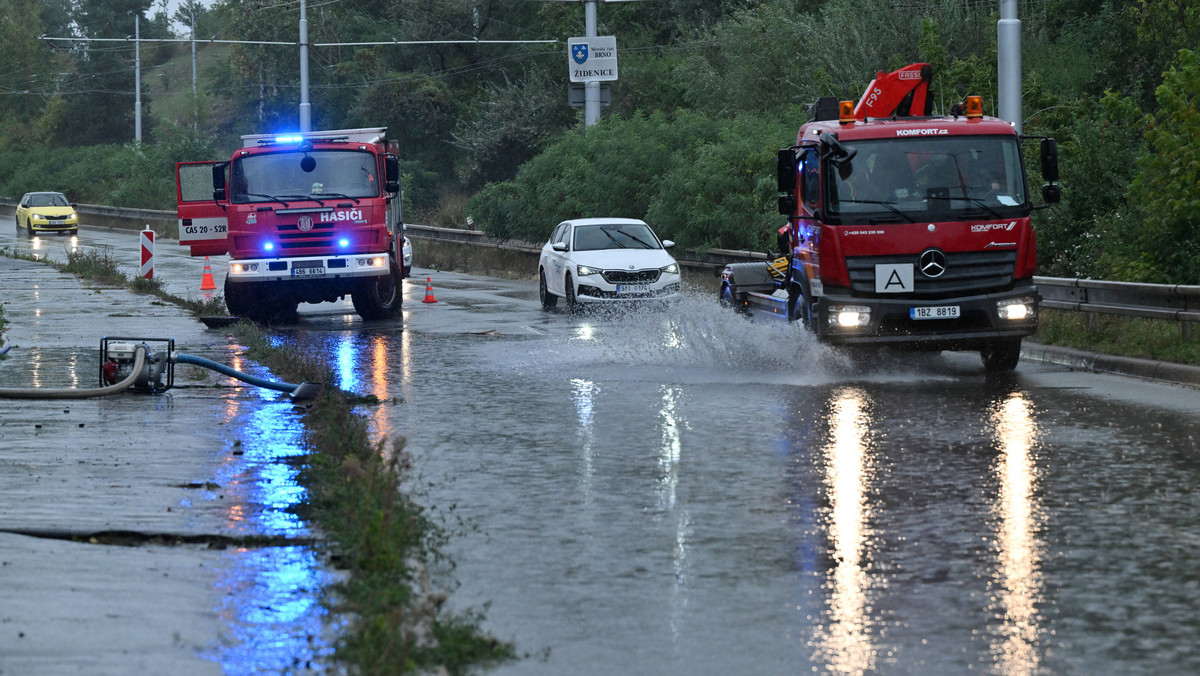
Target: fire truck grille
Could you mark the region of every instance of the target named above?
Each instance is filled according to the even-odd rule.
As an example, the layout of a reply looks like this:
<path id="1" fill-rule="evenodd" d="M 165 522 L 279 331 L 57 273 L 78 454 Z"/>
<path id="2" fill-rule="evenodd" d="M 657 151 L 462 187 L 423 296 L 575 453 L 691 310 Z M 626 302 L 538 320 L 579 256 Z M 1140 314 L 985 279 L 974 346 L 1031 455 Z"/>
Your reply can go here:
<path id="1" fill-rule="evenodd" d="M 947 297 L 967 293 L 985 293 L 1006 288 L 1012 284 L 1017 254 L 1015 250 L 998 251 L 968 252 L 946 252 L 945 272 L 936 277 L 927 277 L 920 271 L 919 254 L 883 256 L 868 256 L 847 258 L 847 268 L 852 289 L 855 294 L 865 296 L 876 296 L 875 269 L 878 264 L 913 264 L 914 297 L 929 298 Z M 881 297 L 895 296 L 895 294 L 877 294 Z"/>
<path id="2" fill-rule="evenodd" d="M 314 247 L 329 249 L 333 247 L 334 223 L 314 223 L 312 229 L 307 232 L 300 231 L 296 224 L 279 224 L 277 228 L 281 248 L 285 250 L 305 249 Z"/>
<path id="3" fill-rule="evenodd" d="M 661 271 L 658 269 L 651 269 L 647 270 L 629 271 L 611 270 L 607 270 L 602 273 L 604 280 L 610 284 L 641 283 L 652 283 L 658 281 Z"/>

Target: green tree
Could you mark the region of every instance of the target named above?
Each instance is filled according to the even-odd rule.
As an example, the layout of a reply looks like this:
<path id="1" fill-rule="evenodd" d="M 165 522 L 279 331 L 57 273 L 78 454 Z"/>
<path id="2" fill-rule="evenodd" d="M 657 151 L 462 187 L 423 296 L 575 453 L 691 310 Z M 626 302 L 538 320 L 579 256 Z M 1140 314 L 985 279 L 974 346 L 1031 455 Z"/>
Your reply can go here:
<path id="1" fill-rule="evenodd" d="M 1130 187 L 1130 199 L 1145 206 L 1140 242 L 1154 267 L 1151 281 L 1167 283 L 1200 284 L 1200 109 L 1200 55 L 1190 50 L 1180 50 L 1176 65 L 1167 72 L 1155 95 L 1160 109 L 1148 117 L 1146 139 L 1149 149 L 1139 162 L 1139 173 Z"/>

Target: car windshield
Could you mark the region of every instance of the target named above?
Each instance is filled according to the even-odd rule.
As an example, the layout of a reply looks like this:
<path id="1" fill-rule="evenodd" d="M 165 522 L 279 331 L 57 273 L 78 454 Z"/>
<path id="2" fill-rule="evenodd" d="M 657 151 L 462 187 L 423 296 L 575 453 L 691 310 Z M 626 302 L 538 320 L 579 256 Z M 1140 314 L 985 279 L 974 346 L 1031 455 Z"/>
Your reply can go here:
<path id="1" fill-rule="evenodd" d="M 51 193 L 31 195 L 28 206 L 33 207 L 65 207 L 69 206 L 69 201 L 61 194 Z"/>
<path id="2" fill-rule="evenodd" d="M 574 251 L 580 251 L 615 249 L 658 249 L 662 247 L 648 225 L 637 223 L 635 224 L 602 224 L 577 226 L 574 231 Z"/>
<path id="3" fill-rule="evenodd" d="M 1016 138 L 1004 136 L 958 136 L 916 139 L 910 138 L 853 142 L 856 153 L 851 160 L 831 164 L 833 180 L 829 182 L 828 211 L 832 216 L 857 222 L 914 222 L 928 220 L 949 220 L 1017 215 L 1026 203 L 1025 182 Z"/>
<path id="4" fill-rule="evenodd" d="M 293 151 L 239 157 L 234 161 L 232 169 L 232 202 L 237 203 L 249 203 L 329 197 L 334 198 L 358 198 L 375 197 L 380 194 L 375 158 L 371 153 L 347 150 L 325 151 L 318 150 L 302 153 Z M 315 161 L 310 171 L 305 171 L 300 160 L 307 156 Z"/>

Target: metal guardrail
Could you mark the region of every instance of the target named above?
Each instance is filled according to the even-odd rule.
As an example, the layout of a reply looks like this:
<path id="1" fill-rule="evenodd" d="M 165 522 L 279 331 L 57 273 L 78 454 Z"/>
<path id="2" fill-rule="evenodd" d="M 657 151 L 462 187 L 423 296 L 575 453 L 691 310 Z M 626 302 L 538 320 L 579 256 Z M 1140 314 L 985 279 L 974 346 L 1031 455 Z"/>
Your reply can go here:
<path id="1" fill-rule="evenodd" d="M 1200 286 L 1149 284 L 1036 276 L 1034 281 L 1043 297 L 1042 307 L 1080 312 L 1156 319 L 1181 322 L 1186 335 L 1191 333 L 1192 324 L 1200 321 Z M 542 245 L 518 240 L 501 240 L 476 231 L 408 224 L 408 235 L 413 238 L 514 250 L 526 253 L 538 253 Z M 766 253 L 741 250 L 711 249 L 703 253 L 688 251 L 672 252 L 677 260 L 686 267 L 720 271 L 726 264 L 766 260 Z"/>
<path id="2" fill-rule="evenodd" d="M 1186 336 L 1191 334 L 1195 323 L 1200 322 L 1200 286 L 1161 284 L 1148 284 L 1085 279 L 1035 276 L 1034 281 L 1043 297 L 1042 307 L 1096 314 L 1105 314 L 1180 322 Z M 516 251 L 527 254 L 538 254 L 542 245 L 519 240 L 504 240 L 489 236 L 481 231 L 407 224 L 407 232 L 412 238 Z M 766 253 L 741 250 L 711 249 L 703 253 L 682 250 L 673 252 L 680 264 L 688 268 L 719 272 L 726 264 L 759 260 L 766 261 Z M 101 217 L 134 221 L 176 221 L 176 211 L 137 209 L 98 205 L 78 204 L 79 211 Z M 0 205 L 14 206 L 16 201 L 0 198 Z"/>
<path id="3" fill-rule="evenodd" d="M 1192 323 L 1200 321 L 1200 286 L 1131 283 L 1098 280 L 1044 277 L 1033 278 L 1043 298 L 1041 305 L 1049 308 Z"/>

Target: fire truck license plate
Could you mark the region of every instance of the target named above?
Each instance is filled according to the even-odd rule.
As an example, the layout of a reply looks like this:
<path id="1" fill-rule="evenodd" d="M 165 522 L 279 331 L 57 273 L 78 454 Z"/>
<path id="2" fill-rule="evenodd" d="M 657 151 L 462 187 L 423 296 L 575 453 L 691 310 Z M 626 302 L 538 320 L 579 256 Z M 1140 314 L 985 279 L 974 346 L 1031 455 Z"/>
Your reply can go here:
<path id="1" fill-rule="evenodd" d="M 293 277 L 317 277 L 326 275 L 324 267 L 298 267 L 292 269 L 291 273 Z"/>
<path id="2" fill-rule="evenodd" d="M 617 286 L 616 293 L 619 294 L 649 293 L 650 289 L 649 285 L 641 284 L 621 284 Z"/>
<path id="3" fill-rule="evenodd" d="M 952 319 L 960 317 L 960 310 L 959 306 L 935 306 L 931 307 L 916 307 L 910 308 L 910 318 L 916 320 L 939 319 Z"/>

